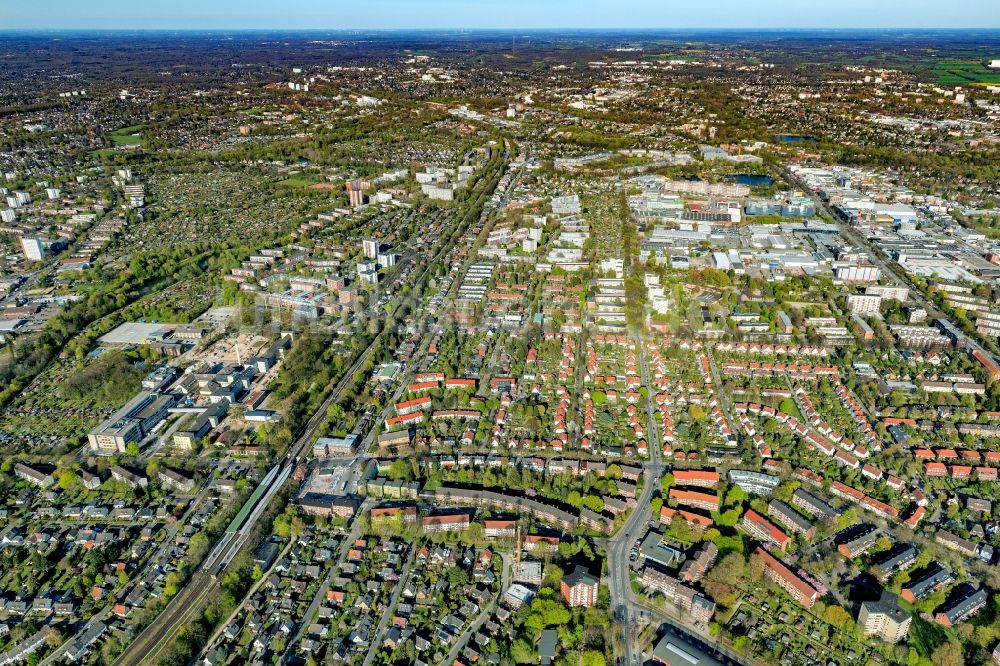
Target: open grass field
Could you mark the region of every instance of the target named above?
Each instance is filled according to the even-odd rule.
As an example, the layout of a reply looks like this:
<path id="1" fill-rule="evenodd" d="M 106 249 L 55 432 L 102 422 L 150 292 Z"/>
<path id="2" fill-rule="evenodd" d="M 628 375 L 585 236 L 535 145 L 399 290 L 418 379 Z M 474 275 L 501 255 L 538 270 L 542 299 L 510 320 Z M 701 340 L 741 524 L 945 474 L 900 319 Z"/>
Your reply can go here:
<path id="1" fill-rule="evenodd" d="M 930 654 L 940 645 L 950 639 L 949 635 L 945 629 L 934 623 L 925 621 L 914 612 L 908 639 L 909 644 L 913 647 L 923 656 L 929 658 Z"/>
<path id="2" fill-rule="evenodd" d="M 316 181 L 305 177 L 295 176 L 290 177 L 278 182 L 278 185 L 295 188 L 304 188 L 312 186 L 317 183 Z"/>
<path id="3" fill-rule="evenodd" d="M 142 125 L 136 125 L 122 128 L 110 134 L 110 137 L 114 145 L 118 146 L 125 145 L 143 145 L 144 141 L 139 134 L 143 127 Z"/>
<path id="4" fill-rule="evenodd" d="M 939 84 L 944 85 L 995 85 L 1000 84 L 1000 69 L 990 69 L 980 62 L 958 61 L 937 62 L 933 70 Z"/>

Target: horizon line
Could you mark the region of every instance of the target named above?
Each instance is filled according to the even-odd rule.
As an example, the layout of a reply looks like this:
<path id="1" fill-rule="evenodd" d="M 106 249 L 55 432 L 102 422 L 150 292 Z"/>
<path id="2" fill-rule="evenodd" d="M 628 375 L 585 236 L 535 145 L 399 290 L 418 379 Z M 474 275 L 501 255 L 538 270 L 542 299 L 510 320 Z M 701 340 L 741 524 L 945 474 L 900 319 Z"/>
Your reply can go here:
<path id="1" fill-rule="evenodd" d="M 403 33 L 436 32 L 478 32 L 491 33 L 516 31 L 523 32 L 560 32 L 571 31 L 584 32 L 625 31 L 638 33 L 683 31 L 706 32 L 710 31 L 733 32 L 826 32 L 854 31 L 877 32 L 938 32 L 957 31 L 1000 32 L 1000 25 L 988 27 L 978 26 L 922 27 L 890 26 L 882 27 L 860 26 L 805 27 L 783 26 L 736 27 L 685 26 L 634 27 L 630 26 L 590 27 L 505 27 L 501 28 L 481 27 L 459 27 L 451 26 L 408 28 L 398 27 L 371 27 L 343 28 L 289 27 L 277 28 L 255 27 L 220 27 L 204 28 L 182 27 L 101 27 L 77 28 L 44 27 L 18 28 L 0 28 L 0 34 L 43 33 L 143 32 L 152 33 L 175 32 L 200 33 L 227 32 L 339 32 L 343 33 L 362 32 Z"/>

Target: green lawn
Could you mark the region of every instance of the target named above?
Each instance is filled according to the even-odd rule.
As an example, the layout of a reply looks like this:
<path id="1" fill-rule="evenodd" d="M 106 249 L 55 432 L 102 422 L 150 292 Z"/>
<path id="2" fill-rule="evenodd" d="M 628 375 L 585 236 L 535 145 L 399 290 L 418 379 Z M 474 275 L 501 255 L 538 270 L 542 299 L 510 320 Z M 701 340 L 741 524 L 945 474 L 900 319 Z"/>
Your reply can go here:
<path id="1" fill-rule="evenodd" d="M 118 129 L 109 135 L 112 142 L 115 146 L 130 145 L 143 145 L 144 141 L 139 133 L 143 129 L 144 125 L 134 125 Z"/>
<path id="2" fill-rule="evenodd" d="M 106 157 L 114 155 L 118 152 L 113 149 L 99 149 L 90 152 L 89 155 L 92 157 Z"/>
<path id="3" fill-rule="evenodd" d="M 789 415 L 801 422 L 806 422 L 802 414 L 794 400 L 790 398 L 784 398 L 779 405 L 779 409 Z"/>
<path id="4" fill-rule="evenodd" d="M 939 84 L 946 85 L 975 85 L 1000 84 L 1000 70 L 989 69 L 980 62 L 949 61 L 936 64 L 933 71 Z"/>
<path id="5" fill-rule="evenodd" d="M 293 176 L 278 182 L 278 185 L 301 188 L 307 187 L 316 183 L 317 182 L 304 177 Z"/>
<path id="6" fill-rule="evenodd" d="M 116 145 L 142 145 L 144 142 L 142 138 L 138 135 L 123 135 L 113 134 L 111 136 L 112 142 Z"/>
<path id="7" fill-rule="evenodd" d="M 916 649 L 921 656 L 928 657 L 940 645 L 949 640 L 948 632 L 942 627 L 934 623 L 925 621 L 914 612 L 907 642 Z"/>

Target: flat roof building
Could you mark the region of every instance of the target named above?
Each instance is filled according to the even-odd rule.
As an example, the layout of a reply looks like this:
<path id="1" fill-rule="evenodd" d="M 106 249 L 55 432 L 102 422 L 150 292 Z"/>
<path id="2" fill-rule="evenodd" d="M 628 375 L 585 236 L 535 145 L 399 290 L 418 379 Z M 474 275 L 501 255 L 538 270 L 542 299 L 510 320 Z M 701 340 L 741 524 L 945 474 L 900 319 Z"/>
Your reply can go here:
<path id="1" fill-rule="evenodd" d="M 665 666 L 722 666 L 722 663 L 677 635 L 669 632 L 656 645 L 652 654 L 652 661 Z"/>

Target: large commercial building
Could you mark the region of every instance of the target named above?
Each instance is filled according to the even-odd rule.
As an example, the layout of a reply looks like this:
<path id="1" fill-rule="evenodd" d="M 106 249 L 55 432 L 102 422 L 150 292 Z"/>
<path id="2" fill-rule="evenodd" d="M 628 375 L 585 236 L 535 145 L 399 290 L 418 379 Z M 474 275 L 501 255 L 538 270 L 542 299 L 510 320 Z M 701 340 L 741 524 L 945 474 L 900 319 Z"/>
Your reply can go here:
<path id="1" fill-rule="evenodd" d="M 150 392 L 142 392 L 104 422 L 88 433 L 88 440 L 91 450 L 102 455 L 111 455 L 124 452 L 128 443 L 141 441 L 144 436 L 151 432 L 152 428 L 166 417 L 169 409 L 174 403 L 174 397 Z"/>
<path id="2" fill-rule="evenodd" d="M 652 659 L 655 663 L 667 666 L 722 666 L 722 663 L 677 635 L 672 633 L 667 633 L 657 644 L 653 650 Z"/>

